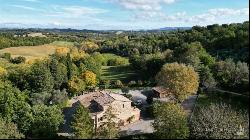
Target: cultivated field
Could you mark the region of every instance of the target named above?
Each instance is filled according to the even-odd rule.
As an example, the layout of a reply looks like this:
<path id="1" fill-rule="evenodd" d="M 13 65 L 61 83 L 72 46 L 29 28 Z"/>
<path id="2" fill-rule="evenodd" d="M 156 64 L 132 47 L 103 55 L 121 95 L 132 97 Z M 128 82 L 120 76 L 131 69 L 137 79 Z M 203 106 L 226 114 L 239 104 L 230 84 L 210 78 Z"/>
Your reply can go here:
<path id="1" fill-rule="evenodd" d="M 66 42 L 57 41 L 50 44 L 35 46 L 27 46 L 15 47 L 7 48 L 0 50 L 0 54 L 6 53 L 10 53 L 12 58 L 20 56 L 24 56 L 27 60 L 28 61 L 32 59 L 37 59 L 48 56 L 50 54 L 56 53 L 55 52 L 56 48 L 61 47 L 72 47 L 74 43 Z"/>

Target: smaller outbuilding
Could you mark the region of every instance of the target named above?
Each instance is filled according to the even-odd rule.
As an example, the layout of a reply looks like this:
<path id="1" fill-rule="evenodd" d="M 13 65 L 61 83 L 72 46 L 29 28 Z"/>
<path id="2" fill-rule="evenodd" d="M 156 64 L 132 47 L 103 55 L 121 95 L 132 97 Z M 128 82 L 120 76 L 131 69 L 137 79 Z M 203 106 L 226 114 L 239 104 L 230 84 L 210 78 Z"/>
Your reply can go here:
<path id="1" fill-rule="evenodd" d="M 156 86 L 158 87 L 153 87 L 152 89 L 153 93 L 152 97 L 155 98 L 165 98 L 170 96 L 171 94 L 168 89 L 167 89 L 162 86 Z"/>

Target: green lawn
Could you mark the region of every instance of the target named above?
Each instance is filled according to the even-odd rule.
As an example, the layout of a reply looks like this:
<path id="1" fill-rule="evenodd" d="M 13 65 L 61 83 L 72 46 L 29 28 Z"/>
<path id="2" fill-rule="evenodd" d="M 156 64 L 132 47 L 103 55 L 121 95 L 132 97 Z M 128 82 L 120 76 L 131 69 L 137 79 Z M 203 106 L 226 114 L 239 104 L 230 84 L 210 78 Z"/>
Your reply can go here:
<path id="1" fill-rule="evenodd" d="M 124 82 L 129 82 L 131 80 L 137 80 L 138 76 L 139 75 L 135 72 L 137 71 L 132 70 L 130 66 L 129 65 L 126 65 L 122 66 L 102 66 L 101 74 L 102 80 L 112 80 L 110 81 L 120 80 Z"/>

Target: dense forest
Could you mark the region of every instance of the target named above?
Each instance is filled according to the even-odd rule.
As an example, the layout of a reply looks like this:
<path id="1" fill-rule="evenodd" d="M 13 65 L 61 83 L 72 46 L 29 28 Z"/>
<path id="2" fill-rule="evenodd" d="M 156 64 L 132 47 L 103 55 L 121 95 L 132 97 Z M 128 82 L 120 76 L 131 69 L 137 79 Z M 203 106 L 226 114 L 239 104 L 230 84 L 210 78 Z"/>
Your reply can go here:
<path id="1" fill-rule="evenodd" d="M 197 80 L 198 92 L 208 92 L 212 89 L 218 89 L 229 92 L 232 92 L 249 97 L 249 21 L 242 23 L 237 23 L 218 25 L 216 24 L 205 27 L 195 26 L 190 29 L 185 30 L 146 32 L 148 31 L 107 31 L 69 30 L 29 29 L 0 29 L 0 49 L 13 47 L 34 46 L 51 43 L 55 41 L 65 41 L 73 43 L 73 47 L 70 47 L 70 51 L 66 52 L 62 49 L 57 49 L 56 52 L 43 59 L 35 61 L 32 63 L 25 63 L 26 57 L 20 56 L 12 59 L 12 54 L 8 53 L 0 54 L 0 118 L 0 132 L 1 138 L 55 138 L 60 126 L 63 122 L 63 116 L 62 111 L 67 105 L 68 100 L 75 96 L 80 95 L 85 91 L 90 91 L 97 88 L 125 88 L 139 86 L 154 86 L 166 80 L 160 76 L 164 76 L 160 73 L 165 70 L 171 74 L 171 71 L 177 71 L 181 69 L 187 70 L 186 75 L 192 79 L 190 72 L 194 75 Z M 101 71 L 103 66 L 122 66 L 125 65 L 137 73 L 136 79 L 131 79 L 126 81 L 120 80 L 105 80 L 102 76 Z M 167 110 L 162 109 L 166 112 L 177 112 L 177 116 L 184 114 L 174 105 L 166 106 Z M 31 32 L 39 32 L 47 37 L 31 37 L 27 34 Z M 185 78 L 179 80 L 189 83 Z M 12 130 L 5 133 L 5 129 Z M 170 110 L 174 107 L 177 111 Z M 161 112 L 157 112 L 160 117 Z M 170 120 L 172 116 L 167 116 Z M 184 118 L 181 122 L 185 123 Z"/>

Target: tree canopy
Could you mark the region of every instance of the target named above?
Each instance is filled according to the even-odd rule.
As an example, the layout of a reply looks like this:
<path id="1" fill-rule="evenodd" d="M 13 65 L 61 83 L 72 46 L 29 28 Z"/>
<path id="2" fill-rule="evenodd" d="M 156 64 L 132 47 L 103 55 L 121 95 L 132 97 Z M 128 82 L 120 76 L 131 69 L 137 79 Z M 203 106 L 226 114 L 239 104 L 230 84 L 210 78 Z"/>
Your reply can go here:
<path id="1" fill-rule="evenodd" d="M 75 113 L 73 119 L 71 126 L 73 130 L 74 135 L 73 137 L 77 139 L 89 139 L 93 137 L 94 131 L 94 123 L 91 118 L 89 114 L 89 111 L 84 106 L 80 105 L 77 108 Z"/>
<path id="2" fill-rule="evenodd" d="M 154 109 L 154 113 L 155 119 L 153 125 L 153 126 L 155 130 L 155 135 L 158 137 L 156 138 L 165 139 L 187 139 L 189 136 L 189 129 L 187 119 L 187 115 L 179 104 L 171 103 L 161 103 L 155 108 Z"/>
<path id="3" fill-rule="evenodd" d="M 198 89 L 199 83 L 199 77 L 197 73 L 195 72 L 193 67 L 184 65 L 185 64 L 171 63 L 170 64 L 166 64 L 162 67 L 161 71 L 157 74 L 156 79 L 159 85 L 161 85 L 168 89 L 170 93 L 174 94 L 174 95 L 178 101 L 182 101 L 186 99 L 187 97 L 196 93 Z"/>

